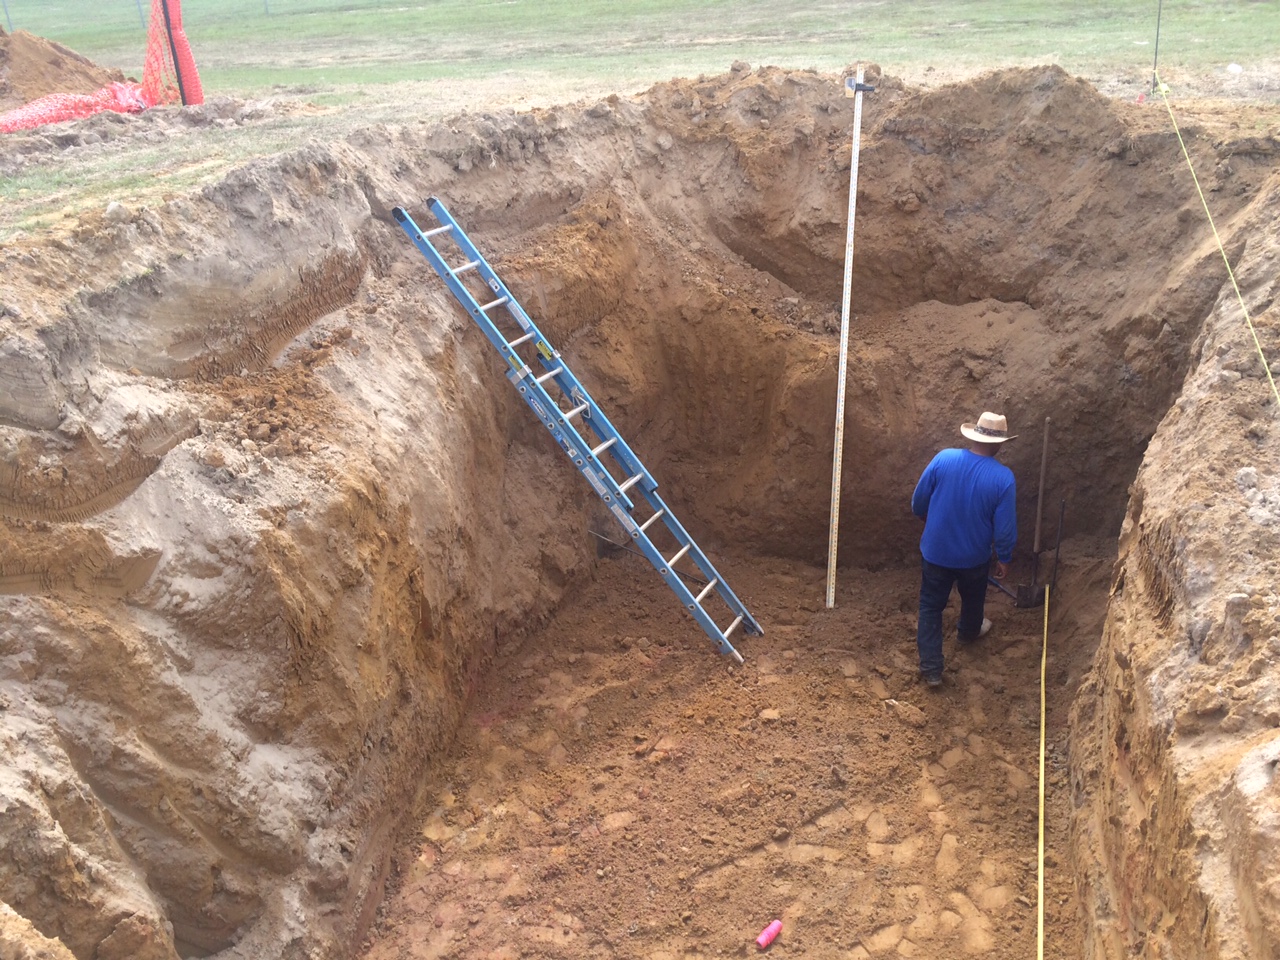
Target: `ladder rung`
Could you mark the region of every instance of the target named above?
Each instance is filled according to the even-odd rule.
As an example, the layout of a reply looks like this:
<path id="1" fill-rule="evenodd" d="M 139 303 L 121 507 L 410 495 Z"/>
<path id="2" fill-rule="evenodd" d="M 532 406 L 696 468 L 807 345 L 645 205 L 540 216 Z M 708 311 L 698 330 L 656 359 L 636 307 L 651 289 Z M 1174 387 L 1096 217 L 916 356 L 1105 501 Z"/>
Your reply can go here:
<path id="1" fill-rule="evenodd" d="M 563 366 L 557 366 L 557 367 L 541 376 L 535 378 L 537 383 L 541 384 L 550 379 L 563 372 Z"/>
<path id="2" fill-rule="evenodd" d="M 598 446 L 592 449 L 592 454 L 598 457 L 600 453 L 608 449 L 616 443 L 617 438 L 615 437 L 602 443 Z"/>
<path id="3" fill-rule="evenodd" d="M 659 510 L 638 528 L 641 532 L 646 531 L 648 527 L 665 514 L 666 510 L 664 508 Z"/>
<path id="4" fill-rule="evenodd" d="M 564 413 L 563 416 L 567 419 L 574 417 L 581 413 L 583 410 L 587 409 L 589 405 L 584 403 Z"/>
<path id="5" fill-rule="evenodd" d="M 727 630 L 725 630 L 723 635 L 726 640 L 743 621 L 743 616 L 739 615 L 732 623 Z"/>
<path id="6" fill-rule="evenodd" d="M 444 225 L 427 231 L 423 234 L 424 238 L 428 238 L 451 231 L 453 229 L 452 225 Z"/>
<path id="7" fill-rule="evenodd" d="M 491 309 L 501 305 L 506 304 L 510 299 L 506 296 L 502 297 L 481 306 L 480 308 L 482 312 L 486 312 Z"/>
<path id="8" fill-rule="evenodd" d="M 514 347 L 526 342 L 535 336 L 535 332 L 530 332 L 514 340 L 509 342 L 509 346 Z"/>
<path id="9" fill-rule="evenodd" d="M 669 560 L 667 564 L 669 568 L 674 568 L 674 565 L 690 551 L 692 544 L 685 544 L 685 546 L 675 555 Z"/>
<path id="10" fill-rule="evenodd" d="M 619 485 L 619 490 L 624 493 L 638 482 L 642 478 L 642 474 L 638 473 Z"/>
<path id="11" fill-rule="evenodd" d="M 475 269 L 480 265 L 480 260 L 472 260 L 462 265 L 453 271 L 455 276 Z"/>
<path id="12" fill-rule="evenodd" d="M 696 603 L 701 603 L 704 598 L 712 591 L 719 582 L 718 578 L 711 580 L 695 599 Z"/>

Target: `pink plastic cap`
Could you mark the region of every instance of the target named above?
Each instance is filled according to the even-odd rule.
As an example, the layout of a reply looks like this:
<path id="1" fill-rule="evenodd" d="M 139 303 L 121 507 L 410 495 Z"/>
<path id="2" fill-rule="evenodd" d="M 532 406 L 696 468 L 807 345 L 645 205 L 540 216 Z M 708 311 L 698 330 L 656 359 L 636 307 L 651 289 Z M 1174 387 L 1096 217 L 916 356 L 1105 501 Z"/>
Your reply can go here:
<path id="1" fill-rule="evenodd" d="M 773 920 L 760 934 L 755 941 L 761 950 L 767 948 L 774 940 L 782 928 L 782 920 Z"/>

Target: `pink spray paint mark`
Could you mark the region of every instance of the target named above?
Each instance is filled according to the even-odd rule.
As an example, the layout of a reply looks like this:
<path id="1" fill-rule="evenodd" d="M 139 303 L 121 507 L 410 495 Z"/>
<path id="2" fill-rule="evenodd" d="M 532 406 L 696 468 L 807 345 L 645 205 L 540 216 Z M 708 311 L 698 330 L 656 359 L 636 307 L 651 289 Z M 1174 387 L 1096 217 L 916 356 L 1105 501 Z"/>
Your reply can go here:
<path id="1" fill-rule="evenodd" d="M 756 939 L 758 947 L 763 950 L 769 946 L 774 940 L 782 929 L 782 920 L 774 920 L 764 929 Z"/>

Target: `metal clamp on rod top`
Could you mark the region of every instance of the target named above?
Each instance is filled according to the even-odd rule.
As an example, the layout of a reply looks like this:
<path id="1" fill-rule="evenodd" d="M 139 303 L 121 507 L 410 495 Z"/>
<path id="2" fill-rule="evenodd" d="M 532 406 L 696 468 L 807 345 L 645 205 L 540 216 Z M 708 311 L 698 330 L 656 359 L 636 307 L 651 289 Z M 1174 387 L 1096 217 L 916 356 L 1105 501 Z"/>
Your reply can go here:
<path id="1" fill-rule="evenodd" d="M 852 77 L 846 77 L 844 82 L 846 89 L 846 96 L 850 96 L 860 92 L 868 93 L 875 92 L 875 87 L 860 81 Z"/>

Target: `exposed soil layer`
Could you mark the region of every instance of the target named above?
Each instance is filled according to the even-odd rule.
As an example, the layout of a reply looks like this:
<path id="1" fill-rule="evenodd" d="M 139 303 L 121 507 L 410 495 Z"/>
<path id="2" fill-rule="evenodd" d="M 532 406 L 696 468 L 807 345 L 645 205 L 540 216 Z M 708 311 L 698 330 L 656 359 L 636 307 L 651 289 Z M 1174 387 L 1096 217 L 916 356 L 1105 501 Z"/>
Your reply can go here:
<path id="1" fill-rule="evenodd" d="M 990 642 L 953 654 L 945 693 L 928 700 L 912 679 L 916 523 L 906 505 L 919 469 L 981 409 L 1003 410 L 1022 434 L 1005 456 L 1018 475 L 1024 581 L 1044 418 L 1052 417 L 1047 527 L 1065 499 L 1064 570 L 1051 675 L 1050 955 L 1268 957 L 1280 912 L 1274 897 L 1276 690 L 1273 402 L 1166 114 L 1109 99 L 1055 68 L 1007 71 L 927 93 L 882 76 L 864 111 L 842 507 L 840 607 L 821 610 L 852 113 L 837 77 L 741 65 L 725 76 L 663 83 L 642 95 L 540 111 L 374 129 L 239 168 L 214 185 L 153 207 L 117 203 L 52 236 L 22 237 L 0 251 L 0 538 L 1 901 L 80 958 L 349 956 L 373 930 L 370 956 L 675 955 L 742 949 L 774 914 L 787 924 L 778 950 L 1025 955 L 1032 933 L 1039 624 L 998 604 Z M 502 363 L 389 215 L 442 196 L 652 471 L 688 529 L 717 558 L 768 633 L 740 644 L 748 663 L 732 673 L 640 560 L 595 555 L 609 516 L 501 376 Z M 1275 353 L 1276 115 L 1244 105 L 1212 104 L 1182 130 L 1265 350 Z M 154 135 L 197 135 L 179 110 L 108 121 Z M 1101 635 L 1070 732 L 1063 717 Z M 47 163 L 36 137 L 12 148 Z"/>
<path id="2" fill-rule="evenodd" d="M 113 82 L 124 81 L 124 76 L 119 70 L 100 67 L 87 58 L 62 45 L 22 30 L 9 34 L 0 27 L 0 113 L 52 93 L 83 94 L 91 93 Z"/>

